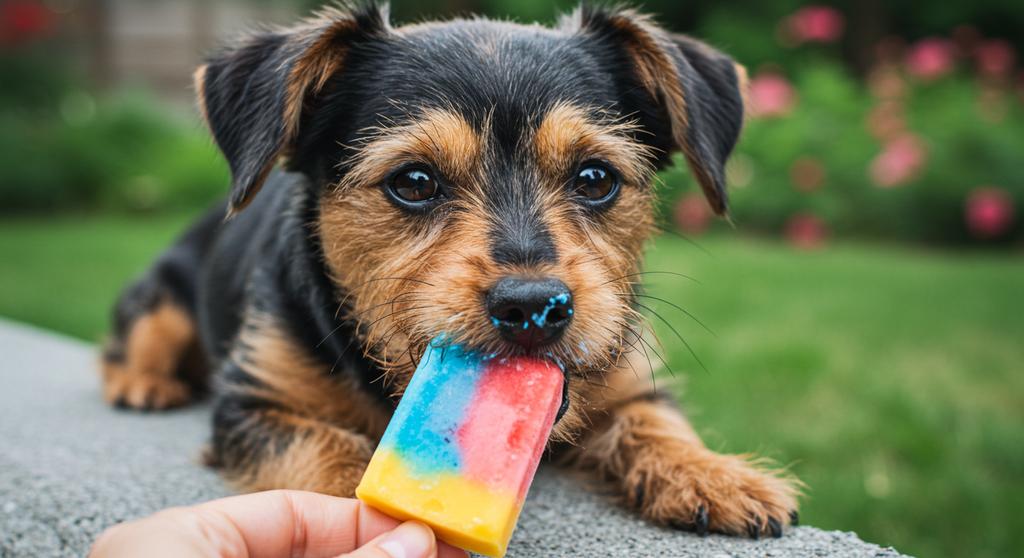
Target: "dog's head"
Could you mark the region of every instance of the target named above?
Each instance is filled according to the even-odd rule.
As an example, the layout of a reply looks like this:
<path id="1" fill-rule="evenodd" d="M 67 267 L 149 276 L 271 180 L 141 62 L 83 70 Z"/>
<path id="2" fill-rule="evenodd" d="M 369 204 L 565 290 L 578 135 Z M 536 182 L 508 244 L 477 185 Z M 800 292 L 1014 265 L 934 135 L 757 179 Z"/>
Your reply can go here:
<path id="1" fill-rule="evenodd" d="M 669 34 L 630 10 L 581 8 L 551 28 L 474 19 L 391 28 L 385 11 L 373 6 L 329 11 L 297 27 L 257 35 L 197 71 L 197 85 L 206 119 L 232 170 L 231 212 L 243 209 L 281 156 L 291 169 L 305 173 L 321 199 L 317 229 L 325 263 L 362 338 L 367 354 L 383 364 L 400 387 L 404 385 L 426 343 L 440 334 L 486 352 L 544 354 L 565 366 L 570 377 L 601 373 L 637 341 L 632 298 L 643 247 L 653 228 L 652 179 L 675 151 L 681 151 L 716 213 L 725 212 L 724 165 L 741 129 L 743 70 L 729 58 L 694 39 Z"/>

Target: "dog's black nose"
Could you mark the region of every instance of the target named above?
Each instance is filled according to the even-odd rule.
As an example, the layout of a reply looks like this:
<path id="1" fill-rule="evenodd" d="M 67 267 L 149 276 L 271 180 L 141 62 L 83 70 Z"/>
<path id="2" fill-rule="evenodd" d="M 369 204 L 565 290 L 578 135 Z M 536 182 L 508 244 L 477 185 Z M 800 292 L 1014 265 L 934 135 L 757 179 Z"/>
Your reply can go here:
<path id="1" fill-rule="evenodd" d="M 570 289 L 561 281 L 554 278 L 532 278 L 520 276 L 509 276 L 499 280 L 486 295 L 486 304 L 492 322 L 504 339 L 529 349 L 556 341 L 562 334 L 570 323 L 573 313 L 573 303 Z"/>

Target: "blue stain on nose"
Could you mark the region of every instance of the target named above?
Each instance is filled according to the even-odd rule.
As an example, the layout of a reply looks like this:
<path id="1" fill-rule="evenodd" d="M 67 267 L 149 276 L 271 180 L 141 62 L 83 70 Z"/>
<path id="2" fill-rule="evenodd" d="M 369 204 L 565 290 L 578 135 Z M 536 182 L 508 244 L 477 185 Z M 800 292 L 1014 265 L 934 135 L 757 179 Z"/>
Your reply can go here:
<path id="1" fill-rule="evenodd" d="M 531 348 L 553 342 L 558 339 L 571 322 L 573 315 L 573 299 L 570 289 L 561 281 L 552 277 L 540 278 L 517 276 L 508 276 L 499 280 L 485 295 L 490 321 L 504 339 L 527 348 Z"/>
<path id="2" fill-rule="evenodd" d="M 547 303 L 541 313 L 532 313 L 531 318 L 535 326 L 543 328 L 546 324 L 548 315 L 557 305 L 566 305 L 569 299 L 569 294 L 564 292 L 549 298 Z M 569 307 L 567 314 L 572 315 L 572 309 Z M 524 324 L 524 330 L 526 327 L 529 324 Z"/>

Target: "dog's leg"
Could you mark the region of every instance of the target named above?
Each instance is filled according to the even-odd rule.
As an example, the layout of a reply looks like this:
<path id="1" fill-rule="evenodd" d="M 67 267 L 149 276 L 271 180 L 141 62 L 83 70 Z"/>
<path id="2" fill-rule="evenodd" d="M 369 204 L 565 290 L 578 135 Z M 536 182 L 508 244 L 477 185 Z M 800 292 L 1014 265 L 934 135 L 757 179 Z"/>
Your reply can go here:
<path id="1" fill-rule="evenodd" d="M 230 483 L 241 491 L 256 491 L 281 488 L 307 490 L 351 498 L 377 443 L 369 437 L 351 430 L 303 416 L 239 397 L 220 401 L 214 415 L 214 445 L 208 457 L 209 463 L 219 468 Z"/>
<path id="2" fill-rule="evenodd" d="M 595 425 L 568 454 L 570 461 L 580 468 L 595 472 L 614 486 L 626 505 L 635 509 L 644 517 L 658 523 L 701 533 L 717 532 L 758 537 L 762 535 L 781 536 L 784 527 L 795 520 L 799 481 L 760 467 L 757 461 L 738 456 L 719 454 L 707 448 L 667 394 L 651 392 L 649 383 L 638 380 L 632 370 L 618 372 L 617 388 L 608 391 L 619 397 L 608 397 L 602 409 L 590 416 Z"/>
<path id="3" fill-rule="evenodd" d="M 205 390 L 208 370 L 200 343 L 195 318 L 197 284 L 202 260 L 223 218 L 224 206 L 216 206 L 197 221 L 153 263 L 149 270 L 121 293 L 113 313 L 113 332 L 106 344 L 100 362 L 104 398 L 111 404 L 139 409 L 162 409 L 186 404 L 192 396 Z"/>
<path id="4" fill-rule="evenodd" d="M 140 409 L 162 409 L 182 405 L 189 400 L 196 384 L 201 384 L 204 369 L 194 322 L 188 311 L 162 292 L 159 285 L 145 283 L 150 279 L 145 279 L 123 295 L 121 307 L 131 307 L 121 327 L 115 329 L 114 337 L 108 342 L 101 357 L 101 367 L 104 399 L 110 404 Z M 190 386 L 189 378 L 195 378 Z"/>
<path id="5" fill-rule="evenodd" d="M 388 421 L 388 410 L 359 388 L 357 381 L 342 370 L 333 371 L 313 357 L 270 318 L 248 316 L 230 358 L 218 373 L 218 395 L 215 403 L 213 439 L 207 462 L 221 469 L 226 478 L 241 490 L 250 491 L 281 488 L 310 490 L 340 496 L 351 497 Z"/>

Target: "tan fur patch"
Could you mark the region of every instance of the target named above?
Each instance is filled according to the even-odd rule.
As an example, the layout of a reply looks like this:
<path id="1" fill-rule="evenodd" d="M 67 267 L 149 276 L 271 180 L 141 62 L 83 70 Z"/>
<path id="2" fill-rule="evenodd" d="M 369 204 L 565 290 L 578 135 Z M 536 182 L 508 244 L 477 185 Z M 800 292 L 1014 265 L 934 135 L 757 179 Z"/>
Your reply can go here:
<path id="1" fill-rule="evenodd" d="M 484 144 L 484 140 L 462 116 L 452 110 L 436 109 L 424 109 L 411 124 L 374 129 L 371 135 L 358 146 L 358 154 L 349 161 L 351 168 L 341 185 L 342 190 L 359 185 L 379 183 L 400 164 L 417 162 L 434 166 L 453 182 L 465 184 L 474 179 Z"/>
<path id="2" fill-rule="evenodd" d="M 284 122 L 286 127 L 285 139 L 286 143 L 291 141 L 297 131 L 305 101 L 309 95 L 318 93 L 323 87 L 331 76 L 341 69 L 347 49 L 342 38 L 358 28 L 358 24 L 349 14 L 339 10 L 330 9 L 294 28 L 294 36 L 291 40 L 300 44 L 310 41 L 304 52 L 295 62 L 290 73 L 285 94 Z"/>
<path id="3" fill-rule="evenodd" d="M 749 107 L 751 106 L 749 97 L 750 91 L 748 71 L 744 65 L 738 63 L 734 63 L 734 68 L 737 78 L 737 85 L 741 98 L 744 109 L 744 113 L 745 119 L 749 112 Z"/>
<path id="4" fill-rule="evenodd" d="M 160 409 L 182 405 L 190 398 L 190 391 L 186 384 L 176 375 L 180 365 L 192 350 L 197 341 L 195 328 L 191 318 L 186 311 L 169 302 L 163 302 L 150 312 L 139 317 L 131 326 L 125 339 L 115 341 L 121 344 L 122 359 L 104 358 L 101 363 L 104 397 L 109 404 L 120 402 L 134 408 L 151 408 Z"/>
<path id="5" fill-rule="evenodd" d="M 637 125 L 607 115 L 597 114 L 593 116 L 587 113 L 598 113 L 570 103 L 563 102 L 556 105 L 546 113 L 534 137 L 534 146 L 541 169 L 554 176 L 567 176 L 574 170 L 572 166 L 589 159 L 605 159 L 621 171 L 630 184 L 645 185 L 651 180 L 654 170 L 650 163 L 652 155 L 650 148 L 630 136 L 638 131 Z"/>
<path id="6" fill-rule="evenodd" d="M 299 416 L 312 417 L 335 426 L 353 429 L 374 439 L 382 435 L 390 417 L 370 397 L 362 391 L 355 380 L 345 373 L 329 374 L 325 367 L 302 349 L 268 317 L 248 316 L 231 357 L 237 365 L 262 384 L 262 386 L 228 386 L 231 392 L 240 392 L 277 404 Z"/>
<path id="7" fill-rule="evenodd" d="M 673 134 L 678 145 L 685 148 L 688 144 L 685 134 L 688 126 L 686 103 L 680 78 L 674 62 L 668 53 L 674 48 L 669 39 L 651 20 L 648 16 L 629 10 L 624 10 L 613 17 L 612 23 L 627 37 L 627 47 L 636 64 L 636 69 L 643 85 L 655 99 L 661 98 L 666 104 L 673 126 Z"/>
<path id="8" fill-rule="evenodd" d="M 204 123 L 208 126 L 209 121 L 206 103 L 206 97 L 205 93 L 207 65 L 202 65 L 197 68 L 193 74 L 193 84 L 195 91 L 200 115 Z"/>
<path id="9" fill-rule="evenodd" d="M 289 432 L 287 446 L 277 453 L 260 456 L 255 462 L 240 470 L 233 469 L 224 471 L 230 483 L 240 490 L 250 492 L 275 489 L 307 490 L 342 497 L 352 497 L 372 454 L 375 443 L 368 437 L 321 421 L 279 411 L 265 411 L 254 416 L 252 420 L 261 422 L 260 428 L 279 429 L 283 432 Z"/>

